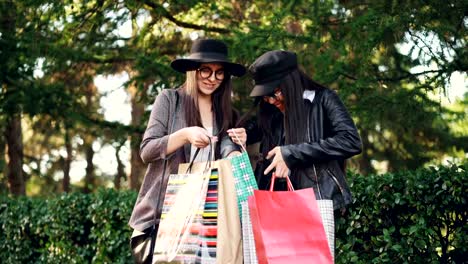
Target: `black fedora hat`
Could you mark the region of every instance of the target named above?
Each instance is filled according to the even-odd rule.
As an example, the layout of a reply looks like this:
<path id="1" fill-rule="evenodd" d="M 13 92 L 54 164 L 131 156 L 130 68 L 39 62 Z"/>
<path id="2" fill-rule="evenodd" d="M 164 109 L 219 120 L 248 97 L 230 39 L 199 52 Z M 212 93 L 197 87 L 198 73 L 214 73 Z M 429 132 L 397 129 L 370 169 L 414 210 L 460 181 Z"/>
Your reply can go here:
<path id="1" fill-rule="evenodd" d="M 190 55 L 186 58 L 175 59 L 175 60 L 171 62 L 171 67 L 178 72 L 185 73 L 186 71 L 195 70 L 199 67 L 201 63 L 219 63 L 223 64 L 226 71 L 233 75 L 238 77 L 243 76 L 246 72 L 246 68 L 240 64 L 235 63 L 228 61 L 228 51 L 227 47 L 225 43 L 221 41 L 212 39 L 200 39 L 195 41 L 192 45 Z"/>
<path id="2" fill-rule="evenodd" d="M 253 97 L 269 95 L 278 87 L 286 76 L 293 71 L 298 68 L 297 56 L 294 52 L 279 50 L 272 51 L 268 51 L 256 59 L 249 68 L 249 70 L 253 77 L 254 81 L 254 87 L 249 95 Z"/>

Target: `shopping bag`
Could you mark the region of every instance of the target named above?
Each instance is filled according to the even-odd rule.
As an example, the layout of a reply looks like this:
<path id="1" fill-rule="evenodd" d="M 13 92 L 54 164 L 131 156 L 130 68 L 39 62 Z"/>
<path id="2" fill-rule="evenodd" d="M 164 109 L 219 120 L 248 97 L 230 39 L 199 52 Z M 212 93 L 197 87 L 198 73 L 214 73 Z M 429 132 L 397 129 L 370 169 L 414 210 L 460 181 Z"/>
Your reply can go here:
<path id="1" fill-rule="evenodd" d="M 248 203 L 244 202 L 242 205 L 242 236 L 243 240 L 244 260 L 244 264 L 257 264 L 258 262 L 256 253 L 255 242 L 251 220 L 250 216 Z M 334 236 L 335 228 L 334 221 L 333 200 L 317 200 L 317 202 L 322 220 L 327 238 L 330 249 L 333 258 L 334 260 Z"/>
<path id="2" fill-rule="evenodd" d="M 240 217 L 237 206 L 237 199 L 231 163 L 228 159 L 221 159 L 211 162 L 211 170 L 218 170 L 218 195 L 217 200 L 218 204 L 217 223 L 216 252 L 216 263 L 223 264 L 243 264 L 242 234 Z M 194 163 L 191 169 L 193 173 L 203 171 L 204 165 L 201 163 Z M 179 171 L 184 171 L 188 166 L 188 164 L 179 165 Z M 208 202 L 209 195 L 207 195 L 207 200 Z"/>
<path id="3" fill-rule="evenodd" d="M 203 209 L 202 217 L 199 222 L 201 223 L 199 233 L 199 244 L 196 261 L 195 263 L 201 263 L 205 264 L 212 263 L 216 263 L 217 243 L 217 234 L 218 229 L 217 225 L 218 221 L 218 194 L 219 174 L 218 169 L 212 169 L 207 191 L 205 202 Z"/>
<path id="4" fill-rule="evenodd" d="M 198 251 L 200 251 L 199 238 L 199 231 L 201 226 L 202 212 L 204 207 L 206 194 L 210 177 L 210 173 L 193 173 L 189 174 L 174 174 L 170 175 L 164 201 L 160 223 L 156 239 L 155 248 L 153 258 L 153 263 L 195 263 Z"/>
<path id="5" fill-rule="evenodd" d="M 249 210 L 249 207 L 247 201 L 242 203 L 242 234 L 244 257 L 244 264 L 258 264 L 256 252 L 254 236 L 252 226 Z"/>
<path id="6" fill-rule="evenodd" d="M 243 202 L 242 207 L 242 236 L 243 240 L 244 260 L 244 264 L 257 264 L 258 262 L 256 252 L 255 243 L 252 225 L 249 211 L 249 207 L 247 202 Z M 331 253 L 334 259 L 334 223 L 333 200 L 317 200 L 317 202 L 320 212 Z"/>
<path id="7" fill-rule="evenodd" d="M 237 198 L 237 203 L 240 217 L 242 220 L 242 204 L 247 201 L 248 196 L 252 195 L 254 190 L 258 190 L 258 186 L 256 180 L 250 161 L 247 151 L 243 145 L 241 145 L 242 150 L 242 154 L 234 156 L 227 158 L 231 161 L 232 171 L 235 181 L 235 186 Z M 237 138 L 237 135 L 234 131 L 234 134 Z"/>
<path id="8" fill-rule="evenodd" d="M 237 201 L 234 177 L 232 173 L 232 167 L 230 161 L 226 159 L 216 161 L 215 166 L 219 169 L 220 177 L 219 183 L 218 214 L 218 248 L 217 263 L 224 264 L 243 264 L 242 234 L 240 217 L 237 205 Z"/>
<path id="9" fill-rule="evenodd" d="M 152 263 L 200 263 L 201 258 L 207 261 L 203 263 L 214 263 L 217 257 L 210 254 L 213 250 L 203 237 L 205 235 L 203 218 L 210 180 L 213 178 L 211 166 L 211 160 L 212 154 L 210 151 L 208 161 L 196 163 L 194 161 L 200 150 L 198 148 L 190 164 L 179 164 L 179 173 L 169 175 L 164 200 L 160 222 L 155 244 Z M 195 164 L 201 165 L 199 170 L 191 170 Z"/>
<path id="10" fill-rule="evenodd" d="M 234 177 L 237 200 L 237 204 L 240 216 L 242 219 L 242 203 L 247 202 L 248 196 L 252 195 L 254 190 L 258 190 L 258 187 L 247 152 L 244 148 L 241 154 L 234 156 L 228 158 L 231 163 L 232 167 L 232 173 Z"/>
<path id="11" fill-rule="evenodd" d="M 317 200 L 317 204 L 319 209 L 326 236 L 327 238 L 330 250 L 333 259 L 334 261 L 334 254 L 335 244 L 334 246 L 335 238 L 335 222 L 334 217 L 333 200 Z"/>
<path id="12" fill-rule="evenodd" d="M 259 264 L 270 263 L 333 263 L 333 260 L 314 193 L 312 188 L 293 191 L 292 185 L 288 177 L 287 180 L 289 191 L 278 191 L 272 192 L 275 179 L 275 177 L 272 177 L 272 182 L 270 187 L 270 191 L 263 191 L 255 190 L 253 196 L 248 197 L 249 210 L 254 234 L 257 258 Z"/>

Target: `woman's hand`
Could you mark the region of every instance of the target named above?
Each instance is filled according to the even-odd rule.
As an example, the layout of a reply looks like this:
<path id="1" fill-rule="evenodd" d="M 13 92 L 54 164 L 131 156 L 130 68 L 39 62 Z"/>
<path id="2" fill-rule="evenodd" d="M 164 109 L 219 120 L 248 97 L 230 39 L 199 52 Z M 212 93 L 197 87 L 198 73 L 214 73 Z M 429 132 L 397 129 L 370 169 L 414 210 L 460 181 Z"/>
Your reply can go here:
<path id="1" fill-rule="evenodd" d="M 201 127 L 195 126 L 191 127 L 186 128 L 185 135 L 186 133 L 186 139 L 189 143 L 198 148 L 204 148 L 210 144 L 210 137 L 212 143 L 217 141 L 217 137 L 215 136 L 211 136 L 209 135 L 207 130 Z"/>
<path id="2" fill-rule="evenodd" d="M 266 158 L 267 159 L 271 159 L 273 156 L 273 159 L 270 165 L 265 169 L 264 173 L 265 175 L 267 174 L 274 169 L 275 169 L 275 171 L 276 177 L 281 178 L 285 178 L 289 176 L 290 172 L 289 168 L 288 167 L 285 162 L 281 153 L 281 149 L 280 147 L 276 147 L 269 151 L 269 152 Z"/>
<path id="3" fill-rule="evenodd" d="M 245 129 L 243 128 L 230 128 L 232 129 L 228 129 L 227 132 L 233 142 L 237 144 L 245 147 L 247 139 L 247 134 Z"/>

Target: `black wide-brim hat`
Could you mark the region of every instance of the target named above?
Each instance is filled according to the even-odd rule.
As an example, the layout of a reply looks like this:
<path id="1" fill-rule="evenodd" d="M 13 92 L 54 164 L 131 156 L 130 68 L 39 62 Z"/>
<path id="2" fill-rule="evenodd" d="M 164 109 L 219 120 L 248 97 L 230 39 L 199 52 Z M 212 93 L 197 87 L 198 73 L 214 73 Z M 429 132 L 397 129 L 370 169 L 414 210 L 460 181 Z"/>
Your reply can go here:
<path id="1" fill-rule="evenodd" d="M 277 87 L 281 84 L 286 76 L 298 68 L 297 56 L 296 53 L 289 51 L 275 50 L 273 51 L 268 51 L 256 59 L 249 68 L 249 70 L 253 77 L 254 81 L 254 86 L 250 94 L 251 97 L 263 96 L 272 94 Z"/>
<path id="2" fill-rule="evenodd" d="M 228 56 L 228 51 L 227 47 L 225 43 L 221 41 L 212 39 L 201 39 L 195 41 L 192 45 L 190 55 L 186 58 L 175 59 L 175 60 L 171 62 L 171 67 L 175 70 L 182 73 L 186 73 L 186 71 L 196 70 L 203 63 L 219 63 L 224 65 L 225 71 L 232 75 L 239 77 L 243 76 L 246 72 L 246 69 L 243 65 L 235 63 L 229 61 Z"/>

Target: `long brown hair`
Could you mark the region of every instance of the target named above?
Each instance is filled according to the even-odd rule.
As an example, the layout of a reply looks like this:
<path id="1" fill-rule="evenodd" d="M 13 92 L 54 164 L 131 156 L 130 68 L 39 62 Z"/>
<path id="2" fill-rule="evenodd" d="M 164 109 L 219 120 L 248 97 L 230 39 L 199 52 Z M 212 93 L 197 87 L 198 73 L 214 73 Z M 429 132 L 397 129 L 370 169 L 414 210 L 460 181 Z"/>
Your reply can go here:
<path id="1" fill-rule="evenodd" d="M 219 87 L 215 91 L 212 95 L 212 110 L 215 116 L 215 120 L 218 131 L 217 135 L 220 139 L 225 135 L 228 129 L 234 127 L 234 124 L 237 118 L 237 113 L 232 106 L 231 98 L 232 90 L 231 77 L 229 73 L 225 71 L 225 76 Z M 186 81 L 183 86 L 183 90 L 187 96 L 185 96 L 183 101 L 185 109 L 185 114 L 187 126 L 198 126 L 203 127 L 198 104 L 198 89 L 196 71 L 186 71 Z M 217 144 L 216 155 L 219 155 L 219 144 Z"/>

